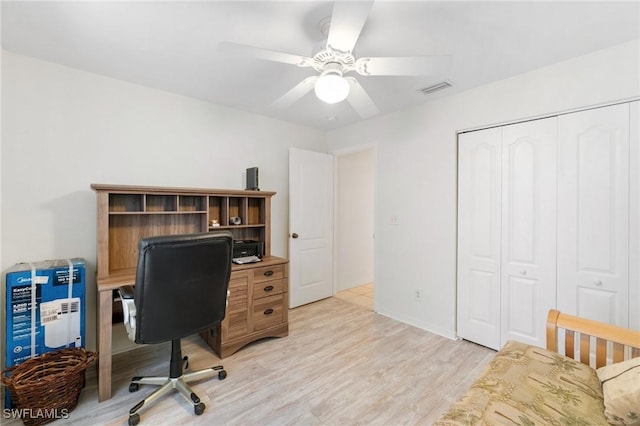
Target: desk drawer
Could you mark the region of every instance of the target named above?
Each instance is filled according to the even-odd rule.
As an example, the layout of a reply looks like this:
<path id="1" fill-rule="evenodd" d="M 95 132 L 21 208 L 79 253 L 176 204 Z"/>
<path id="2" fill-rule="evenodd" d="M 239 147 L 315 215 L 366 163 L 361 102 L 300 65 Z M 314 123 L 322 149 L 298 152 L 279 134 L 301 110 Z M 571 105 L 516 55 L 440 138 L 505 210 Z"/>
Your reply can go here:
<path id="1" fill-rule="evenodd" d="M 284 279 L 280 279 L 276 280 L 270 281 L 265 282 L 253 283 L 253 300 L 259 299 L 268 296 L 282 294 L 284 287 Z"/>
<path id="2" fill-rule="evenodd" d="M 253 315 L 254 331 L 258 331 L 282 323 L 284 318 L 283 299 L 283 294 L 270 296 L 255 300 L 253 308 Z"/>
<path id="3" fill-rule="evenodd" d="M 260 267 L 253 269 L 254 276 L 253 279 L 254 283 L 274 280 L 278 279 L 282 279 L 284 276 L 284 265 L 275 265 L 271 266 Z"/>

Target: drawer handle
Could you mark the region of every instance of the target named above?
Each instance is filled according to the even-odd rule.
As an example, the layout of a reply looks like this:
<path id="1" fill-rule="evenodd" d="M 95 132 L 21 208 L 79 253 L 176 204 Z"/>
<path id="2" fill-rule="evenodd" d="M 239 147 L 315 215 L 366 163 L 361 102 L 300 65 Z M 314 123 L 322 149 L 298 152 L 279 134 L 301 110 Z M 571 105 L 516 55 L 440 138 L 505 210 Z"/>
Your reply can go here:
<path id="1" fill-rule="evenodd" d="M 273 290 L 275 288 L 271 285 L 268 286 L 263 289 L 265 292 L 269 292 Z"/>
<path id="2" fill-rule="evenodd" d="M 275 273 L 271 270 L 267 270 L 269 271 L 264 272 L 264 276 L 271 276 Z"/>
<path id="3" fill-rule="evenodd" d="M 263 315 L 268 315 L 273 314 L 274 310 L 271 308 L 266 309 L 263 313 L 265 314 Z"/>

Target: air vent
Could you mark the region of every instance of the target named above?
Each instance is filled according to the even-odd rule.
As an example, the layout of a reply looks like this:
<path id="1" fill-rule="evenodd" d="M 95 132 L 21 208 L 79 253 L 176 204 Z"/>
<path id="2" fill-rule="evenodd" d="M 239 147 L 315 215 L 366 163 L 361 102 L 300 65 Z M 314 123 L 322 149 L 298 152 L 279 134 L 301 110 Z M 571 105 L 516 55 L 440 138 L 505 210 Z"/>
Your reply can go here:
<path id="1" fill-rule="evenodd" d="M 451 83 L 447 81 L 443 81 L 422 89 L 419 89 L 419 92 L 423 93 L 424 95 L 428 95 L 437 91 L 452 87 Z"/>

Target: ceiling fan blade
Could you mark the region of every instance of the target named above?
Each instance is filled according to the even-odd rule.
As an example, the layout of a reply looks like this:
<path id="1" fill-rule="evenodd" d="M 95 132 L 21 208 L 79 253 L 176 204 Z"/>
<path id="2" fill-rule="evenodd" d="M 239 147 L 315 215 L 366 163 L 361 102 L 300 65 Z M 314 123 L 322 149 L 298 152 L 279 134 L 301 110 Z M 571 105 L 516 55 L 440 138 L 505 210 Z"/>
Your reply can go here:
<path id="1" fill-rule="evenodd" d="M 282 96 L 274 101 L 270 106 L 279 109 L 283 109 L 288 107 L 300 99 L 310 91 L 314 88 L 315 83 L 319 76 L 312 76 L 308 77 L 295 86 Z"/>
<path id="2" fill-rule="evenodd" d="M 429 75 L 446 73 L 451 63 L 451 55 L 432 55 L 430 56 L 400 57 L 366 57 L 358 59 L 355 64 L 355 69 L 359 74 L 369 76 L 394 76 Z"/>
<path id="3" fill-rule="evenodd" d="M 350 91 L 347 100 L 360 116 L 366 119 L 378 114 L 380 111 L 373 101 L 364 90 L 357 80 L 352 77 L 344 77 L 350 83 Z"/>
<path id="4" fill-rule="evenodd" d="M 333 9 L 327 43 L 327 49 L 329 47 L 342 52 L 351 52 L 355 45 L 366 21 L 373 3 L 372 0 L 366 1 L 335 1 Z"/>
<path id="5" fill-rule="evenodd" d="M 265 49 L 229 42 L 221 42 L 218 46 L 218 51 L 230 54 L 236 54 L 254 58 L 296 65 L 300 67 L 304 67 L 311 66 L 313 62 L 311 58 Z"/>

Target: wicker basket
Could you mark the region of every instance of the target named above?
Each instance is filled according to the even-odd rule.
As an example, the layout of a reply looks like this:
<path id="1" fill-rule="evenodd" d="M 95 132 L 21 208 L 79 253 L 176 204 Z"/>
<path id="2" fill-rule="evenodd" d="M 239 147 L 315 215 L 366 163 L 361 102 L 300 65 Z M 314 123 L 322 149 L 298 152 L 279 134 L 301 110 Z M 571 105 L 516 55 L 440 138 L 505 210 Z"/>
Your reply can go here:
<path id="1" fill-rule="evenodd" d="M 98 357 L 96 352 L 87 351 L 83 348 L 68 348 L 49 352 L 2 371 L 1 382 L 11 390 L 13 402 L 15 401 L 24 425 L 41 425 L 66 416 L 76 407 L 81 390 L 84 385 L 86 367 Z"/>

